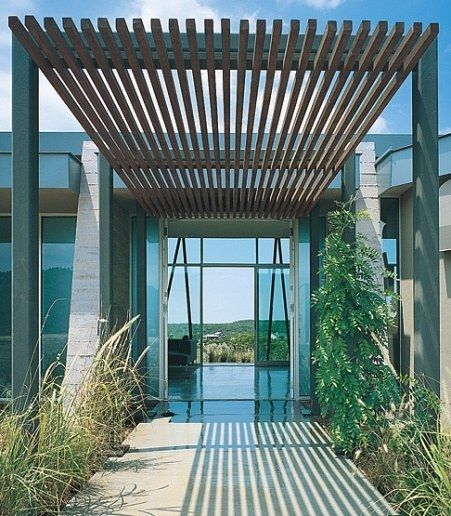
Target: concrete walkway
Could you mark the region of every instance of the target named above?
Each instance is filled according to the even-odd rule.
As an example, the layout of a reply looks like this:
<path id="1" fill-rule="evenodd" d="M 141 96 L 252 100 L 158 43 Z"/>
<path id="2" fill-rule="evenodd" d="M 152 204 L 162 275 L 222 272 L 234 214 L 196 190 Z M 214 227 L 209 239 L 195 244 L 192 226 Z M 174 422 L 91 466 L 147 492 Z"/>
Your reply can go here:
<path id="1" fill-rule="evenodd" d="M 279 423 L 243 423 L 237 422 L 171 423 L 169 418 L 158 418 L 149 423 L 140 424 L 129 438 L 130 450 L 124 457 L 107 461 L 105 472 L 94 475 L 87 488 L 72 501 L 64 514 L 89 515 L 259 515 L 328 515 L 339 516 L 393 514 L 381 496 L 357 470 L 351 461 L 335 455 L 327 444 L 327 439 L 319 425 L 307 421 Z"/>

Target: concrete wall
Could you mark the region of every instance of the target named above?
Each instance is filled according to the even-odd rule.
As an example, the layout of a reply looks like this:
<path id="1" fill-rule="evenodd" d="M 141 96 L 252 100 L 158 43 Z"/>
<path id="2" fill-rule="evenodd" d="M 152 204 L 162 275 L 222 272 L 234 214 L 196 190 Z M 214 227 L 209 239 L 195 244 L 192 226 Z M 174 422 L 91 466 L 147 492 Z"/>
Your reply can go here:
<path id="1" fill-rule="evenodd" d="M 98 164 L 97 149 L 92 142 L 85 142 L 83 145 L 79 200 L 78 205 L 73 270 L 71 304 L 71 310 L 69 322 L 65 383 L 71 390 L 81 383 L 93 360 L 98 344 L 98 332 L 100 297 L 99 251 L 99 206 L 98 183 Z"/>
<path id="2" fill-rule="evenodd" d="M 382 257 L 382 238 L 380 218 L 380 203 L 378 195 L 378 188 L 375 164 L 376 159 L 375 146 L 374 142 L 363 142 L 357 147 L 357 151 L 360 155 L 360 184 L 357 192 L 356 205 L 356 210 L 361 211 L 365 210 L 368 214 L 367 218 L 357 221 L 356 227 L 356 231 L 365 236 L 369 244 L 379 253 L 380 259 L 380 266 L 383 266 Z M 381 269 L 377 271 L 381 286 L 383 283 L 383 279 Z"/>

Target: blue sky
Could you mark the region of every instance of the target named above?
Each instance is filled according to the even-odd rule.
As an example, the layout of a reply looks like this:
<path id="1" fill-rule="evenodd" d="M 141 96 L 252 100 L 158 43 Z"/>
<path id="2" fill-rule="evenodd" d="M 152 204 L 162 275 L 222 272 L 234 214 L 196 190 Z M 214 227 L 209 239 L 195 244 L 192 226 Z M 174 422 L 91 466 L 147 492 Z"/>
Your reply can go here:
<path id="1" fill-rule="evenodd" d="M 174 17 L 181 19 L 189 17 L 199 19 L 212 18 L 216 21 L 223 17 L 229 17 L 234 20 L 263 18 L 269 20 L 280 18 L 287 23 L 294 18 L 304 21 L 309 18 L 317 18 L 321 28 L 327 20 L 352 20 L 356 28 L 363 18 L 375 22 L 379 20 L 404 21 L 407 25 L 417 20 L 426 23 L 436 21 L 440 23 L 439 49 L 440 69 L 440 113 L 439 126 L 441 132 L 451 132 L 451 96 L 448 89 L 451 79 L 451 6 L 448 0 L 376 0 L 245 0 L 229 0 L 225 2 L 221 0 L 71 0 L 2 0 L 0 4 L 0 130 L 10 130 L 10 35 L 7 26 L 7 15 L 14 14 L 18 15 L 33 14 L 39 18 L 51 15 L 59 21 L 64 16 L 70 16 L 77 20 L 84 17 L 94 18 L 105 17 L 112 19 L 119 17 L 142 17 L 146 20 L 156 16 L 165 20 Z M 48 84 L 41 81 L 41 130 L 80 130 L 79 126 Z M 410 80 L 398 93 L 376 124 L 375 131 L 394 133 L 411 132 Z"/>

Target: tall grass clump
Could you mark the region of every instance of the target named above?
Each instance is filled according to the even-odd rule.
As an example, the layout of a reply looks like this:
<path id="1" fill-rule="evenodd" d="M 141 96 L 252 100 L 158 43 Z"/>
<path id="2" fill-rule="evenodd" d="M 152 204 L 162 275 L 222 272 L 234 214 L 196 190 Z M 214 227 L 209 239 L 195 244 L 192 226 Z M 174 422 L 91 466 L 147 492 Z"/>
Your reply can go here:
<path id="1" fill-rule="evenodd" d="M 79 387 L 74 390 L 56 380 L 50 367 L 43 379 L 38 396 L 22 413 L 12 413 L 9 407 L 5 407 L 0 417 L 0 513 L 6 515 L 22 514 L 33 511 L 39 514 L 57 514 L 75 491 L 80 489 L 93 473 L 100 468 L 108 456 L 117 452 L 137 411 L 142 405 L 139 376 L 130 356 L 131 328 L 136 321 L 136 317 L 109 337 L 100 345 L 92 364 Z M 55 363 L 54 368 L 62 365 Z"/>
<path id="2" fill-rule="evenodd" d="M 439 398 L 419 380 L 414 381 L 410 378 L 403 378 L 400 382 L 401 387 L 405 392 L 396 410 L 379 418 L 369 446 L 358 451 L 355 458 L 357 465 L 362 468 L 373 483 L 397 509 L 400 514 L 413 515 L 451 515 L 451 435 L 449 422 L 442 412 Z"/>

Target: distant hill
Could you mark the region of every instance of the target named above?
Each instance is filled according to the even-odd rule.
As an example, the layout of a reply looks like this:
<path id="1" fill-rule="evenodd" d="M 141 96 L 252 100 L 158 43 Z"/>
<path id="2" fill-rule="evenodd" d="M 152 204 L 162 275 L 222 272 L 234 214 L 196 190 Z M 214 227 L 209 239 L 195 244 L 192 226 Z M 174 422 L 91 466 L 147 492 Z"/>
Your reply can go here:
<path id="1" fill-rule="evenodd" d="M 227 340 L 233 335 L 240 333 L 254 333 L 254 319 L 242 320 L 225 323 L 203 323 L 203 334 L 205 335 L 217 332 L 221 332 L 221 340 Z M 181 338 L 185 335 L 188 335 L 188 327 L 187 323 L 173 323 L 168 325 L 168 336 L 174 338 Z M 283 333 L 285 330 L 285 321 L 273 321 L 272 333 Z M 200 324 L 193 324 L 193 333 L 195 337 L 200 337 Z M 266 331 L 267 327 L 267 321 L 262 321 L 261 323 L 263 331 Z"/>

